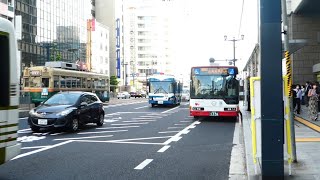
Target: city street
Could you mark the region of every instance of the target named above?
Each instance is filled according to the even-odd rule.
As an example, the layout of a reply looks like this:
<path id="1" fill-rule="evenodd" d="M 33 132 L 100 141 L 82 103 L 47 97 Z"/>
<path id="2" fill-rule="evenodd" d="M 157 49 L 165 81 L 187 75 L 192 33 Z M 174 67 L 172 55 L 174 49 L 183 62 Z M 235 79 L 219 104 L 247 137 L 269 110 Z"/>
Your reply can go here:
<path id="1" fill-rule="evenodd" d="M 7 180 L 15 179 L 20 180 L 83 179 L 218 179 L 228 179 L 235 128 L 235 122 L 230 119 L 214 119 L 210 118 L 195 120 L 189 116 L 188 102 L 184 102 L 178 107 L 150 107 L 145 98 L 125 99 L 121 100 L 115 99 L 116 103 L 111 103 L 105 106 L 105 123 L 102 127 L 98 127 L 94 124 L 89 124 L 75 133 L 53 131 L 34 133 L 28 127 L 26 118 L 20 118 L 19 136 L 18 140 L 22 143 L 22 153 L 11 161 L 1 166 L 0 171 L 0 179 Z"/>

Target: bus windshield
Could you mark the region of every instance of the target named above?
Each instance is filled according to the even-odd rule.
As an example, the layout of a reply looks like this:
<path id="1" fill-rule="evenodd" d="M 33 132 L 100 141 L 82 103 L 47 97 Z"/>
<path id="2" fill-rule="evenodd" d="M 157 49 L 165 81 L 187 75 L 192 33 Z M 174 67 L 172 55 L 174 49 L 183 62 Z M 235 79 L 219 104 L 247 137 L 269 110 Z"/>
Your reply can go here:
<path id="1" fill-rule="evenodd" d="M 150 93 L 155 93 L 153 94 L 162 93 L 173 93 L 173 82 L 163 81 L 158 81 L 152 82 L 151 80 L 150 85 Z"/>
<path id="2" fill-rule="evenodd" d="M 239 91 L 239 84 L 238 80 L 236 80 L 234 76 L 228 75 L 193 75 L 192 77 L 191 88 L 190 97 L 194 99 L 228 99 L 238 101 Z"/>

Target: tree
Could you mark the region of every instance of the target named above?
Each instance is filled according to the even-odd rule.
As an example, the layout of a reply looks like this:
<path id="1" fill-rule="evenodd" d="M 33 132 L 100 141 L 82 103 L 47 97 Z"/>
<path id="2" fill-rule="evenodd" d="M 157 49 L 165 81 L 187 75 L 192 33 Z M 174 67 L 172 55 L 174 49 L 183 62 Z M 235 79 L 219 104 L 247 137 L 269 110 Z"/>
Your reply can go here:
<path id="1" fill-rule="evenodd" d="M 110 82 L 111 88 L 110 86 L 111 91 L 115 92 L 116 89 L 118 84 L 119 84 L 119 81 L 118 81 L 116 76 L 111 76 L 110 78 Z"/>

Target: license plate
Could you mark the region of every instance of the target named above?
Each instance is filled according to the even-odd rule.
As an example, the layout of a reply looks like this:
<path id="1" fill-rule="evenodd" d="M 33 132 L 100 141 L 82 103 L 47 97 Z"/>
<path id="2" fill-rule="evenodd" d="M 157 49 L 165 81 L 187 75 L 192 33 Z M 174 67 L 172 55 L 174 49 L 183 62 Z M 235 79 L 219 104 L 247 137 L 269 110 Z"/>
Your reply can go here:
<path id="1" fill-rule="evenodd" d="M 38 119 L 38 124 L 41 125 L 47 125 L 47 119 Z"/>
<path id="2" fill-rule="evenodd" d="M 163 101 L 158 101 L 158 104 L 163 104 Z"/>
<path id="3" fill-rule="evenodd" d="M 218 116 L 218 112 L 210 112 L 210 116 Z"/>

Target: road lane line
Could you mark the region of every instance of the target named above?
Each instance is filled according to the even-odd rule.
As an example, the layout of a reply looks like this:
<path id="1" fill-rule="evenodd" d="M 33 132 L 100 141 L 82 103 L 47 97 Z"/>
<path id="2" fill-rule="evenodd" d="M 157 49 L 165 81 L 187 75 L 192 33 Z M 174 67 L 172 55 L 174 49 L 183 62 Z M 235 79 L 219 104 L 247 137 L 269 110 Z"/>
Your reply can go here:
<path id="1" fill-rule="evenodd" d="M 148 124 L 148 122 L 144 122 L 140 123 L 134 123 L 120 124 L 111 124 L 112 126 L 116 126 L 117 125 L 119 126 L 124 125 L 122 126 L 131 125 L 137 125 Z"/>
<path id="2" fill-rule="evenodd" d="M 50 146 L 34 146 L 32 147 L 24 147 L 20 148 L 24 150 L 25 149 L 36 149 L 48 147 Z"/>
<path id="3" fill-rule="evenodd" d="M 187 124 L 175 124 L 173 125 L 180 126 L 185 126 Z"/>
<path id="4" fill-rule="evenodd" d="M 96 138 L 107 137 L 111 137 L 114 135 L 108 135 L 106 136 L 94 136 L 86 137 L 72 138 L 64 138 L 54 139 L 54 141 L 60 140 L 58 141 L 65 140 L 73 140 L 88 139 Z"/>
<path id="5" fill-rule="evenodd" d="M 168 127 L 168 129 L 174 129 L 183 128 L 185 127 Z"/>
<path id="6" fill-rule="evenodd" d="M 191 130 L 186 130 L 181 134 L 188 134 L 190 131 Z"/>
<path id="7" fill-rule="evenodd" d="M 152 159 L 147 159 L 145 160 L 133 169 L 140 170 L 141 170 L 145 167 L 154 160 Z"/>
<path id="8" fill-rule="evenodd" d="M 157 145 L 162 146 L 165 144 L 161 143 L 156 143 L 140 142 L 134 142 L 118 141 L 120 142 L 114 141 L 105 141 L 89 140 L 71 140 L 74 142 L 80 142 L 95 143 L 108 143 L 123 144 L 129 144 L 144 145 Z"/>
<path id="9" fill-rule="evenodd" d="M 164 146 L 160 149 L 156 152 L 158 152 L 162 153 L 165 152 L 169 147 L 170 149 L 170 145 L 166 145 Z"/>
<path id="10" fill-rule="evenodd" d="M 172 133 L 181 132 L 179 131 L 165 131 L 161 132 L 157 132 L 162 134 L 163 132 L 163 134 L 168 133 Z"/>
<path id="11" fill-rule="evenodd" d="M 62 133 L 58 133 L 50 134 L 50 135 L 54 136 L 62 134 L 65 134 L 65 132 L 60 132 Z"/>
<path id="12" fill-rule="evenodd" d="M 178 106 L 176 107 L 163 112 L 160 113 L 164 113 L 162 114 L 167 113 L 180 107 L 181 106 Z"/>
<path id="13" fill-rule="evenodd" d="M 153 119 L 155 118 L 133 118 L 131 119 L 138 120 L 142 120 L 147 119 L 145 120 Z"/>
<path id="14" fill-rule="evenodd" d="M 149 106 L 144 106 L 135 108 L 133 109 L 140 109 L 148 107 Z"/>
<path id="15" fill-rule="evenodd" d="M 18 159 L 23 157 L 27 156 L 40 152 L 54 148 L 60 146 L 67 144 L 73 141 L 71 140 L 63 142 L 62 142 L 54 145 L 43 148 L 29 152 L 22 154 L 19 155 L 13 158 L 12 160 Z"/>
<path id="16" fill-rule="evenodd" d="M 194 122 L 190 125 L 185 128 L 176 134 L 171 138 L 164 142 L 165 145 L 169 145 L 172 141 L 178 139 L 176 138 L 181 136 L 181 135 L 192 127 L 196 125 L 196 124 L 200 124 L 202 122 L 196 121 Z"/>
<path id="17" fill-rule="evenodd" d="M 112 140 L 109 141 L 114 142 L 129 141 L 144 140 L 157 139 L 171 138 L 173 136 L 163 136 L 159 137 L 154 137 L 140 138 L 126 139 Z"/>
<path id="18" fill-rule="evenodd" d="M 102 131 L 92 132 L 88 132 L 76 133 L 79 134 L 96 134 L 107 133 L 120 132 L 124 132 L 129 130 L 118 130 L 116 131 Z"/>
<path id="19" fill-rule="evenodd" d="M 111 129 L 117 129 L 128 128 L 132 128 L 141 127 L 139 126 L 123 126 L 119 127 L 111 127 L 99 128 L 95 128 L 100 130 Z"/>

